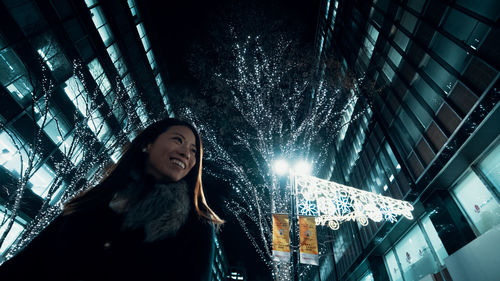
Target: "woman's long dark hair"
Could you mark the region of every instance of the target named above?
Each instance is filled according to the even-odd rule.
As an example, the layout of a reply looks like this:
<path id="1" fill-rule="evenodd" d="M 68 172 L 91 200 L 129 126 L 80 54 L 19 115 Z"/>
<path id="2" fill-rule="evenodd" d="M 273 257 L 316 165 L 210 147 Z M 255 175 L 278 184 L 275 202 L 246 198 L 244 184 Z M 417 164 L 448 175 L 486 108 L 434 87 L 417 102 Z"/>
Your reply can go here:
<path id="1" fill-rule="evenodd" d="M 202 180 L 202 168 L 203 148 L 200 136 L 195 128 L 190 124 L 184 121 L 172 118 L 168 118 L 154 123 L 148 127 L 135 138 L 118 162 L 111 170 L 101 183 L 77 196 L 71 200 L 65 205 L 63 214 L 66 215 L 96 206 L 106 202 L 109 202 L 118 191 L 127 187 L 130 180 L 130 172 L 135 171 L 144 172 L 146 162 L 148 154 L 144 153 L 143 150 L 147 145 L 152 143 L 156 140 L 158 136 L 165 132 L 172 126 L 184 126 L 189 128 L 195 136 L 196 142 L 196 164 L 184 178 L 190 188 L 193 192 L 195 210 L 198 215 L 217 225 L 224 223 L 211 209 L 208 205 L 203 191 Z"/>

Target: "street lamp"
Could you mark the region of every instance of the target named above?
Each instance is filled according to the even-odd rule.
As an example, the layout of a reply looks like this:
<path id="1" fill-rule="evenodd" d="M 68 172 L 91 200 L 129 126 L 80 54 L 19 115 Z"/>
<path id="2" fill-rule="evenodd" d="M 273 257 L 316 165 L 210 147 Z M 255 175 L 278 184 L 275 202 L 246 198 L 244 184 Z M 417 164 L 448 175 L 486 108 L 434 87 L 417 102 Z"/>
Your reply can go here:
<path id="1" fill-rule="evenodd" d="M 292 269 L 293 273 L 292 280 L 298 281 L 298 258 L 299 244 L 297 226 L 298 225 L 297 198 L 298 194 L 307 202 L 315 202 L 317 210 L 316 219 L 316 225 L 328 225 L 331 229 L 336 230 L 339 228 L 340 224 L 346 221 L 356 221 L 365 227 L 368 223 L 368 219 L 375 221 L 387 220 L 393 222 L 397 221 L 396 217 L 402 215 L 408 219 L 412 219 L 413 205 L 409 202 L 395 199 L 371 192 L 314 177 L 309 175 L 311 171 L 311 165 L 306 162 L 300 161 L 295 164 L 293 169 L 283 160 L 278 160 L 273 163 L 273 169 L 277 175 L 284 175 L 288 168 L 289 181 L 291 190 L 290 195 L 290 243 L 292 251 Z"/>
<path id="2" fill-rule="evenodd" d="M 298 231 L 297 200 L 297 187 L 295 183 L 295 174 L 308 175 L 311 173 L 312 169 L 311 165 L 305 161 L 298 161 L 291 169 L 286 160 L 281 159 L 273 162 L 273 169 L 277 175 L 284 175 L 288 172 L 290 188 L 290 224 L 290 247 L 292 252 L 291 258 L 292 280 L 297 281 L 299 280 L 298 270 L 299 256 L 298 258 L 299 250 L 299 245 L 300 241 L 298 235 Z"/>

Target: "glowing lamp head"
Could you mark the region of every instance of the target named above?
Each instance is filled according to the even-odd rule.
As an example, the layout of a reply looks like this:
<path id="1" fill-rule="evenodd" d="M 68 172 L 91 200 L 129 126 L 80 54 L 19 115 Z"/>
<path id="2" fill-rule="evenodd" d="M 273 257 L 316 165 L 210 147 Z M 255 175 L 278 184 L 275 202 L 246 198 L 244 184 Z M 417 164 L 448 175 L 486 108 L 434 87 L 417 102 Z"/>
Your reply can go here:
<path id="1" fill-rule="evenodd" d="M 276 174 L 280 175 L 284 175 L 284 174 L 288 173 L 288 164 L 285 160 L 281 159 L 279 160 L 274 161 L 273 166 L 273 170 Z"/>

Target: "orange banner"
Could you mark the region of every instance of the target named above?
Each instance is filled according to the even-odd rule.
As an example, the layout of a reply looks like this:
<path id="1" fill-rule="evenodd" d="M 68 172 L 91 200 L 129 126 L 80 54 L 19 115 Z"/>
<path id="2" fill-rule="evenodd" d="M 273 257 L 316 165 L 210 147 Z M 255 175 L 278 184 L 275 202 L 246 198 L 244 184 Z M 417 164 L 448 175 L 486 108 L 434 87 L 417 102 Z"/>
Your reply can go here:
<path id="1" fill-rule="evenodd" d="M 300 262 L 306 264 L 319 265 L 318 247 L 317 238 L 316 228 L 315 217 L 305 216 L 299 216 L 300 245 Z"/>
<path id="2" fill-rule="evenodd" d="M 287 214 L 272 214 L 273 228 L 273 259 L 276 261 L 288 262 L 290 258 L 290 245 L 289 234 L 290 230 L 289 223 L 289 218 Z"/>

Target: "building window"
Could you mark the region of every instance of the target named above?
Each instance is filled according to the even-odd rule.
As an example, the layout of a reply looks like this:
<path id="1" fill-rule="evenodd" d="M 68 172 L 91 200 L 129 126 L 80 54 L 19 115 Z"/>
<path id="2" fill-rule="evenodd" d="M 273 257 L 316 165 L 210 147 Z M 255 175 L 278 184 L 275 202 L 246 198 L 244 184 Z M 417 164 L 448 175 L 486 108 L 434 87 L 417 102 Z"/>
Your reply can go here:
<path id="1" fill-rule="evenodd" d="M 47 105 L 50 107 L 46 110 L 46 102 L 43 98 L 36 103 L 34 108 L 35 118 L 36 123 L 37 122 L 38 126 L 42 128 L 49 138 L 57 145 L 63 140 L 70 129 L 70 125 L 65 120 L 57 106 L 53 105 Z"/>
<path id="2" fill-rule="evenodd" d="M 401 24 L 408 32 L 413 33 L 414 30 L 416 26 L 417 20 L 417 18 L 413 15 L 407 11 L 405 11 L 402 17 L 400 22 Z"/>
<path id="3" fill-rule="evenodd" d="M 478 167 L 484 175 L 491 183 L 500 195 L 500 143 L 487 155 L 485 159 L 478 163 Z"/>
<path id="4" fill-rule="evenodd" d="M 29 156 L 27 154 L 24 141 L 23 141 L 12 132 L 7 133 L 5 130 L 0 133 L 0 163 L 4 168 L 8 170 L 16 176 L 21 175 L 21 166 L 24 173 L 28 165 Z"/>
<path id="5" fill-rule="evenodd" d="M 431 116 L 425 109 L 417 100 L 413 95 L 412 93 L 407 93 L 404 98 L 404 101 L 412 111 L 417 118 L 421 124 L 422 127 L 425 128 L 429 125 L 432 120 Z"/>
<path id="6" fill-rule="evenodd" d="M 10 230 L 0 248 L 0 256 L 4 254 L 17 239 L 21 235 L 24 230 L 24 226 L 26 222 L 18 217 L 16 217 L 14 222 Z M 4 205 L 0 205 L 0 222 L 7 222 L 7 219 L 11 214 L 11 212 L 5 209 Z M 3 235 L 7 226 L 7 223 L 2 223 L 4 224 L 0 224 L 0 236 Z"/>
<path id="7" fill-rule="evenodd" d="M 134 0 L 127 0 L 127 3 L 130 9 L 131 13 L 134 18 L 137 17 L 137 9 L 136 4 Z"/>
<path id="8" fill-rule="evenodd" d="M 33 90 L 32 84 L 28 81 L 26 70 L 23 63 L 14 51 L 9 48 L 7 48 L 0 51 L 0 81 L 7 89 L 13 98 L 21 104 L 25 105 L 29 102 L 27 97 L 31 97 Z"/>
<path id="9" fill-rule="evenodd" d="M 436 93 L 433 88 L 430 87 L 427 82 L 426 82 L 421 78 L 415 82 L 413 87 L 416 91 L 422 98 L 430 107 L 433 111 L 435 114 L 443 102 L 443 100 L 441 96 Z"/>
<path id="10" fill-rule="evenodd" d="M 399 266 L 394 253 L 391 249 L 385 256 L 384 258 L 387 270 L 392 281 L 403 281 L 402 274 L 400 270 L 400 266 Z"/>
<path id="11" fill-rule="evenodd" d="M 489 30 L 489 27 L 485 24 L 455 9 L 451 9 L 446 20 L 443 25 L 444 29 L 461 41 L 464 42 L 472 48 L 476 50 Z"/>
<path id="12" fill-rule="evenodd" d="M 486 17 L 495 22 L 497 21 L 500 16 L 500 2 L 496 0 L 483 0 L 479 1 L 469 0 L 457 0 L 456 3 L 474 12 Z"/>
<path id="13" fill-rule="evenodd" d="M 432 49 L 437 54 L 450 65 L 458 72 L 460 72 L 463 70 L 467 60 L 470 56 L 466 51 L 444 36 L 442 34 L 438 33 L 433 44 Z"/>
<path id="14" fill-rule="evenodd" d="M 427 64 L 423 69 L 426 74 L 447 94 L 449 94 L 452 88 L 457 80 L 454 75 L 451 74 L 433 59 L 429 58 Z"/>
<path id="15" fill-rule="evenodd" d="M 397 30 L 394 37 L 394 41 L 402 50 L 404 52 L 406 51 L 409 41 L 409 37 L 405 35 L 402 31 L 398 30 Z"/>
<path id="16" fill-rule="evenodd" d="M 407 5 L 407 6 L 411 8 L 417 12 L 420 13 L 422 10 L 426 2 L 425 0 L 408 0 Z"/>
<path id="17" fill-rule="evenodd" d="M 402 237 L 400 241 L 395 244 L 394 248 L 389 251 L 384 257 L 385 263 L 392 281 L 400 280 L 411 281 L 417 281 L 429 275 L 434 274 L 439 272 L 443 266 L 442 260 L 448 256 L 441 241 L 438 236 L 432 223 L 427 215 L 418 224 L 411 228 L 407 234 Z"/>
<path id="18" fill-rule="evenodd" d="M 469 220 L 469 221 L 479 236 L 493 227 L 500 224 L 500 206 L 498 200 L 473 171 L 469 171 L 458 183 L 452 190 L 454 196 Z"/>
<path id="19" fill-rule="evenodd" d="M 36 171 L 30 179 L 29 181 L 32 185 L 31 190 L 36 194 L 42 198 L 46 198 L 50 187 L 52 183 L 56 176 L 53 170 L 46 164 L 44 164 Z"/>

